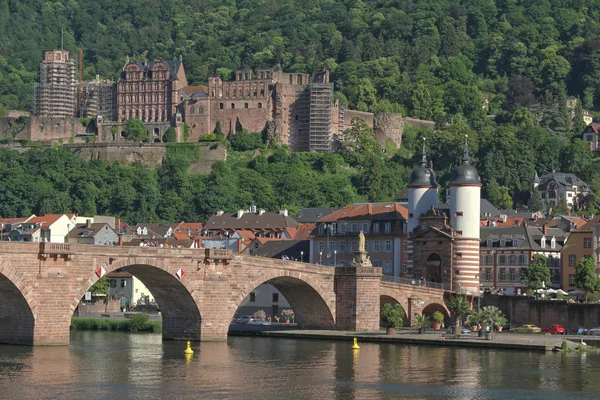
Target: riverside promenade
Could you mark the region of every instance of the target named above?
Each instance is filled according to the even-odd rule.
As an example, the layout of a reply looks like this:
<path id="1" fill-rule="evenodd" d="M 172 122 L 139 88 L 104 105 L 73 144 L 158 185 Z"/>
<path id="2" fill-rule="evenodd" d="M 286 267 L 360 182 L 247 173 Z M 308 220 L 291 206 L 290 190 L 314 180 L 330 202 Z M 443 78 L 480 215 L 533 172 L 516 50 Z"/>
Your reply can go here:
<path id="1" fill-rule="evenodd" d="M 580 345 L 580 338 L 571 337 L 564 337 L 560 335 L 530 334 L 521 334 L 510 332 L 494 333 L 494 340 L 485 340 L 484 337 L 479 337 L 477 333 L 466 335 L 455 336 L 444 331 L 435 331 L 431 330 L 421 334 L 413 330 L 400 330 L 394 335 L 386 335 L 384 330 L 364 332 L 355 331 L 311 330 L 286 329 L 279 326 L 256 326 L 232 325 L 228 335 L 237 336 L 256 336 L 301 339 L 351 341 L 356 337 L 359 342 L 372 343 L 391 343 L 411 345 L 422 345 L 444 347 L 457 347 L 531 351 L 548 352 L 560 347 L 563 340 L 567 340 L 569 348 L 573 349 Z M 445 332 L 446 340 L 441 337 Z M 584 336 L 582 340 L 586 341 L 588 338 Z M 597 343 L 588 343 L 593 346 Z"/>

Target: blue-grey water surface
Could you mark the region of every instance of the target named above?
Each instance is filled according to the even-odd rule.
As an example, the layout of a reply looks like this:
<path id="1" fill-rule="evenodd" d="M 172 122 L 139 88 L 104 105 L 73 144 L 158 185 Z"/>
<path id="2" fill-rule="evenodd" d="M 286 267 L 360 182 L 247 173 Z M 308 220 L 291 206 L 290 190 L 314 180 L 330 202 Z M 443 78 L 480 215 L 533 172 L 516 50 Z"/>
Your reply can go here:
<path id="1" fill-rule="evenodd" d="M 193 343 L 194 356 L 187 361 L 183 353 L 186 343 L 162 341 L 160 335 L 99 332 L 72 332 L 71 346 L 58 347 L 33 347 L 0 345 L 0 399 L 230 399 L 494 399 L 600 399 L 600 356 L 597 352 L 570 354 L 427 347 L 362 343 L 360 351 L 352 352 L 350 343 L 344 342 L 247 337 L 231 337 L 226 343 Z"/>

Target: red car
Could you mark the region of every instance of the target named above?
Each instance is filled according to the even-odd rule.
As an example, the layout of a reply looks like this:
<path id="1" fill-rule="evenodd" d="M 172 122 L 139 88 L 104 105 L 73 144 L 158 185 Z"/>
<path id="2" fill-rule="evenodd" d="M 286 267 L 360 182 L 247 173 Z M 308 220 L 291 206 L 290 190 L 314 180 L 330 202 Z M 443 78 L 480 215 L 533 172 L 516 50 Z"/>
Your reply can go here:
<path id="1" fill-rule="evenodd" d="M 543 334 L 544 333 L 557 334 L 564 334 L 565 330 L 564 326 L 559 324 L 553 324 L 550 326 L 542 329 Z"/>

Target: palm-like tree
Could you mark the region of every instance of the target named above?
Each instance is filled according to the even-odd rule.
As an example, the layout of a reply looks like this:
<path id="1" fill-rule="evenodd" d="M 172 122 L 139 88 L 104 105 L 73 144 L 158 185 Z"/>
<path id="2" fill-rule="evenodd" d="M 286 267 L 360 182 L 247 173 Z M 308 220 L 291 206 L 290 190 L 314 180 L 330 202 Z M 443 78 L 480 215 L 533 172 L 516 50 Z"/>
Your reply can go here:
<path id="1" fill-rule="evenodd" d="M 421 314 L 417 315 L 416 316 L 415 321 L 415 325 L 419 330 L 419 334 L 424 333 L 425 328 L 426 328 L 430 327 L 431 323 L 429 317 L 425 315 Z"/>
<path id="2" fill-rule="evenodd" d="M 462 315 L 470 312 L 471 308 L 469 303 L 465 297 L 460 296 L 456 296 L 449 300 L 448 304 L 450 311 L 454 314 L 455 318 L 454 334 L 459 335 L 461 334 L 462 322 Z"/>
<path id="3" fill-rule="evenodd" d="M 494 336 L 494 328 L 502 325 L 506 323 L 506 319 L 502 311 L 498 307 L 492 306 L 487 306 L 482 309 L 481 314 L 482 322 L 485 326 L 489 326 L 491 330 L 492 334 L 492 340 Z"/>

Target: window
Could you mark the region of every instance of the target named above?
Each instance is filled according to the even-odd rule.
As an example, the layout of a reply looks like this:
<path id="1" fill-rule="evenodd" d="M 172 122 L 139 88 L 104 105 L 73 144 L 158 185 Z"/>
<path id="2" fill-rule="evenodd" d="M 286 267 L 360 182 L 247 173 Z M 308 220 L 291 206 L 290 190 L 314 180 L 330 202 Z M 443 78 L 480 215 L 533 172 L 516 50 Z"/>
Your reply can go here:
<path id="1" fill-rule="evenodd" d="M 384 243 L 384 251 L 387 252 L 391 252 L 392 250 L 392 241 L 390 240 L 386 240 Z"/>
<path id="2" fill-rule="evenodd" d="M 511 255 L 510 258 L 510 264 L 512 265 L 516 265 L 517 263 L 517 256 L 515 255 Z"/>
<path id="3" fill-rule="evenodd" d="M 584 238 L 584 248 L 591 248 L 591 238 Z"/>
<path id="4" fill-rule="evenodd" d="M 357 224 L 351 224 L 350 231 L 350 232 L 354 233 L 357 232 Z"/>
<path id="5" fill-rule="evenodd" d="M 575 267 L 576 265 L 576 255 L 569 255 L 569 259 L 568 257 L 569 262 L 569 266 L 571 267 Z"/>
<path id="6" fill-rule="evenodd" d="M 279 299 L 279 294 L 277 293 L 272 293 L 272 302 L 274 303 L 278 303 Z"/>
<path id="7" fill-rule="evenodd" d="M 123 279 L 121 281 L 121 288 L 127 287 L 126 286 L 126 281 L 127 280 Z"/>
<path id="8" fill-rule="evenodd" d="M 525 255 L 519 255 L 519 264 L 521 265 L 525 265 L 526 263 Z"/>
<path id="9" fill-rule="evenodd" d="M 377 260 L 372 260 L 372 265 L 375 267 L 379 267 L 379 261 Z"/>
<path id="10" fill-rule="evenodd" d="M 256 294 L 255 292 L 251 292 L 250 295 L 249 303 L 250 302 L 255 302 L 256 300 Z"/>
<path id="11" fill-rule="evenodd" d="M 504 239 L 500 239 L 500 247 L 505 247 L 506 245 L 506 240 Z"/>
<path id="12" fill-rule="evenodd" d="M 493 242 L 492 239 L 487 239 L 487 247 L 491 247 L 493 246 Z"/>
<path id="13" fill-rule="evenodd" d="M 336 242 L 334 241 L 330 241 L 329 243 L 329 247 L 328 252 L 332 254 L 336 249 Z"/>
<path id="14" fill-rule="evenodd" d="M 340 244 L 340 251 L 341 253 L 345 253 L 347 250 L 347 242 L 345 241 L 341 241 Z"/>
<path id="15" fill-rule="evenodd" d="M 383 272 L 386 273 L 391 273 L 392 271 L 392 261 L 390 260 L 384 260 L 383 263 Z"/>
<path id="16" fill-rule="evenodd" d="M 575 286 L 575 275 L 573 274 L 569 274 L 569 286 Z"/>
<path id="17" fill-rule="evenodd" d="M 506 264 L 506 256 L 504 255 L 500 255 L 499 258 L 499 264 L 504 265 Z"/>
<path id="18" fill-rule="evenodd" d="M 510 273 L 510 281 L 513 282 L 516 280 L 516 272 L 513 270 L 511 270 Z"/>
<path id="19" fill-rule="evenodd" d="M 244 103 L 244 108 L 246 109 L 250 108 L 249 107 L 248 103 Z"/>
<path id="20" fill-rule="evenodd" d="M 500 275 L 499 280 L 501 281 L 505 281 L 506 279 L 506 271 L 504 270 L 500 270 Z"/>
<path id="21" fill-rule="evenodd" d="M 402 265 L 402 271 L 403 273 L 407 273 L 408 271 L 408 267 L 407 262 L 403 262 Z"/>
<path id="22" fill-rule="evenodd" d="M 335 222 L 330 225 L 330 233 L 331 235 L 335 235 L 337 230 L 337 225 Z"/>
<path id="23" fill-rule="evenodd" d="M 369 224 L 365 223 L 363 223 L 361 227 L 361 229 L 363 232 L 363 233 L 367 234 L 369 231 Z"/>
<path id="24" fill-rule="evenodd" d="M 551 240 L 551 249 L 555 249 L 556 245 L 556 239 L 553 237 Z"/>
<path id="25" fill-rule="evenodd" d="M 341 233 L 345 233 L 346 229 L 346 225 L 344 222 L 343 224 L 339 224 L 338 226 L 340 234 Z"/>
<path id="26" fill-rule="evenodd" d="M 324 224 L 319 224 L 318 229 L 318 233 L 319 235 L 323 235 L 324 233 Z"/>
<path id="27" fill-rule="evenodd" d="M 115 279 L 111 279 L 110 282 L 110 287 L 112 288 L 116 288 L 116 281 Z"/>
<path id="28" fill-rule="evenodd" d="M 220 103 L 219 106 L 221 110 L 224 109 L 224 103 Z"/>
<path id="29" fill-rule="evenodd" d="M 513 239 L 512 242 L 512 246 L 514 247 L 518 247 L 519 243 L 518 244 L 518 239 Z"/>
<path id="30" fill-rule="evenodd" d="M 545 248 L 546 244 L 546 239 L 547 238 L 543 237 L 541 239 L 541 248 Z"/>
<path id="31" fill-rule="evenodd" d="M 528 269 L 521 269 L 520 272 L 520 280 L 521 282 L 525 282 L 526 281 L 525 274 L 527 270 Z"/>
<path id="32" fill-rule="evenodd" d="M 351 248 L 352 252 L 354 252 L 358 251 L 358 242 L 356 241 L 352 241 L 351 244 Z"/>
<path id="33" fill-rule="evenodd" d="M 231 103 L 231 109 L 235 109 L 235 104 L 233 103 Z"/>
<path id="34" fill-rule="evenodd" d="M 258 104 L 258 108 L 261 109 L 262 107 L 262 103 L 259 102 Z M 261 95 L 265 94 L 263 93 L 265 92 L 261 90 Z"/>
<path id="35" fill-rule="evenodd" d="M 492 281 L 492 275 L 491 271 L 487 270 L 485 275 L 486 281 Z"/>
<path id="36" fill-rule="evenodd" d="M 319 240 L 317 250 L 318 252 L 322 252 L 324 249 L 324 242 L 320 241 Z"/>
<path id="37" fill-rule="evenodd" d="M 405 239 L 402 243 L 403 243 L 403 251 L 406 252 L 408 251 L 408 243 Z"/>
<path id="38" fill-rule="evenodd" d="M 374 241 L 373 242 L 373 251 L 376 252 L 380 252 L 381 250 L 381 242 L 378 240 Z"/>
<path id="39" fill-rule="evenodd" d="M 421 225 L 421 229 L 424 230 L 428 229 L 427 228 L 427 224 L 426 223 L 422 223 Z"/>
<path id="40" fill-rule="evenodd" d="M 385 233 L 391 233 L 392 231 L 392 224 L 388 222 L 386 222 L 384 226 Z"/>
<path id="41" fill-rule="evenodd" d="M 373 233 L 379 233 L 379 223 L 373 223 Z"/>

